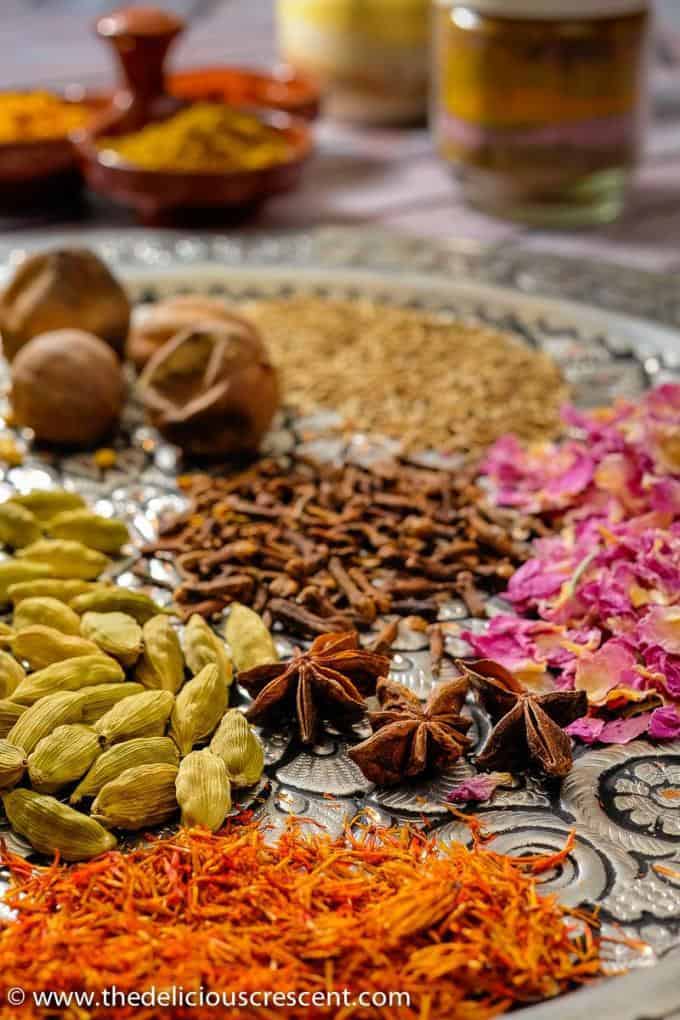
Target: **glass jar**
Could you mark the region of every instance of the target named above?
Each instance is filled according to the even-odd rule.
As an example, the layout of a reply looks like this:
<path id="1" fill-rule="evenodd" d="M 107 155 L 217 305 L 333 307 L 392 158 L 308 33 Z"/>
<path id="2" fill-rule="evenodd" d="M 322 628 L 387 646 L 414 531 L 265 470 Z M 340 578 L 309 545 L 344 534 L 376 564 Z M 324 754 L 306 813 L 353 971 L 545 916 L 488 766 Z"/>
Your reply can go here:
<path id="1" fill-rule="evenodd" d="M 325 96 L 324 109 L 327 114 L 338 119 L 361 123 L 398 124 L 421 120 L 426 116 L 429 88 L 430 0 L 278 0 L 278 32 L 282 57 L 297 70 L 312 75 L 320 82 Z"/>
<path id="2" fill-rule="evenodd" d="M 541 225 L 568 226 L 612 221 L 621 211 L 632 170 L 638 160 L 646 111 L 646 69 L 650 14 L 647 0 L 482 0 L 435 0 L 435 82 L 433 100 L 433 129 L 439 154 L 454 167 L 468 201 L 488 212 Z"/>

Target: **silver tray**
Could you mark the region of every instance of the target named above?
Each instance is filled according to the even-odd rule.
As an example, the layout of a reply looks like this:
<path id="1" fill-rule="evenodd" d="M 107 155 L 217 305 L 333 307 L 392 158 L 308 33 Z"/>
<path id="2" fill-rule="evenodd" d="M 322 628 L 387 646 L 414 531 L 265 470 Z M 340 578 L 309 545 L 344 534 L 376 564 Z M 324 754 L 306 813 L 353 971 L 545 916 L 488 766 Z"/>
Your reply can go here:
<path id="1" fill-rule="evenodd" d="M 384 234 L 331 229 L 275 236 L 211 237 L 134 232 L 52 236 L 50 243 L 86 244 L 100 251 L 140 303 L 190 290 L 241 300 L 301 292 L 340 297 L 363 296 L 494 324 L 551 353 L 561 364 L 581 405 L 637 394 L 648 384 L 680 379 L 680 339 L 671 326 L 680 322 L 680 301 L 672 278 L 585 261 L 522 252 L 512 246 L 442 245 Z M 621 944 L 609 948 L 611 971 L 627 966 L 636 972 L 520 1012 L 533 1020 L 580 1018 L 586 1010 L 619 1020 L 680 1020 L 680 881 L 667 873 L 680 870 L 680 801 L 661 797 L 663 791 L 680 789 L 680 742 L 657 747 L 640 740 L 630 745 L 580 753 L 571 774 L 561 787 L 528 779 L 498 793 L 477 812 L 497 838 L 494 847 L 510 854 L 561 849 L 572 827 L 577 831 L 576 847 L 564 865 L 544 877 L 543 889 L 557 892 L 566 904 L 598 904 L 606 933 L 642 939 L 649 947 L 642 955 Z M 469 839 L 466 827 L 452 820 L 444 805 L 445 795 L 475 769 L 460 762 L 434 781 L 409 784 L 389 791 L 373 788 L 346 755 L 342 737 L 329 732 L 324 743 L 301 752 L 285 734 L 267 741 L 267 778 L 255 803 L 259 814 L 278 827 L 291 815 L 302 815 L 338 834 L 347 815 L 364 814 L 379 822 L 427 819 L 444 839 Z M 0 499 L 15 490 L 64 485 L 80 491 L 102 512 L 124 518 L 140 541 L 152 537 L 159 515 L 183 505 L 175 486 L 176 452 L 142 424 L 134 404 L 127 411 L 117 466 L 103 475 L 87 455 L 36 458 L 30 451 L 23 466 L 0 470 Z M 398 650 L 393 676 L 424 697 L 432 684 L 428 653 L 420 635 L 412 634 Z M 21 248 L 0 244 L 0 275 L 6 276 L 27 251 L 44 245 L 44 238 L 23 235 Z M 378 437 L 357 436 L 350 445 L 351 456 L 368 459 L 390 447 Z M 322 414 L 305 422 L 305 433 L 316 430 L 315 449 L 330 456 L 336 451 L 324 432 L 328 417 Z M 283 421 L 268 440 L 271 450 L 286 450 L 296 439 Z M 152 566 L 159 583 L 173 583 L 172 566 L 159 561 Z M 471 706 L 477 739 L 482 742 L 488 729 L 483 714 Z M 119 565 L 116 576 L 125 584 L 138 584 L 128 561 Z M 463 605 L 453 602 L 443 610 L 448 619 L 465 617 Z M 286 635 L 279 635 L 282 652 L 292 647 Z M 167 602 L 168 588 L 160 586 L 154 594 Z M 663 861 L 664 875 L 654 868 Z"/>

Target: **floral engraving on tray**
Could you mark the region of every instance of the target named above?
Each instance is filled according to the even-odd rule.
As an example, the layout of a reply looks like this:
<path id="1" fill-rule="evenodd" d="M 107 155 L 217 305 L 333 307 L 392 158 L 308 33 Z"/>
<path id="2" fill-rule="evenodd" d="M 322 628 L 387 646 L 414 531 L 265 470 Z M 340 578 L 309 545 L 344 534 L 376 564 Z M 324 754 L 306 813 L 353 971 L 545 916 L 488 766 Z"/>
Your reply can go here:
<path id="1" fill-rule="evenodd" d="M 587 752 L 578 758 L 571 773 L 562 784 L 562 807 L 571 815 L 625 848 L 652 857 L 675 853 L 680 837 L 677 828 L 677 820 L 680 816 L 680 802 L 676 803 L 675 791 L 679 785 L 680 771 L 680 742 L 675 742 L 654 748 L 642 741 L 636 741 L 625 746 L 615 746 Z"/>
<path id="2" fill-rule="evenodd" d="M 612 783 L 614 792 L 612 800 L 614 808 L 624 817 L 628 826 L 680 840 L 680 758 L 668 761 L 645 760 L 632 762 L 618 771 Z"/>

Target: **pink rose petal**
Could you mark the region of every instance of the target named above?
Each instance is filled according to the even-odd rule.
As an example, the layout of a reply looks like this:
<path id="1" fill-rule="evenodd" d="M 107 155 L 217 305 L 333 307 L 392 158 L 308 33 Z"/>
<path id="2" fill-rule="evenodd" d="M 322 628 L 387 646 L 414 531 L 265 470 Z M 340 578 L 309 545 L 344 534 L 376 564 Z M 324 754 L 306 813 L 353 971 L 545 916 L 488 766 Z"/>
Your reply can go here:
<path id="1" fill-rule="evenodd" d="M 670 654 L 680 655 L 680 605 L 666 607 L 662 606 L 654 606 L 648 610 L 646 615 L 640 623 L 638 630 L 641 639 L 649 645 L 657 645 L 664 651 Z M 680 584 L 680 566 L 678 571 Z"/>
<path id="2" fill-rule="evenodd" d="M 591 745 L 597 742 L 605 725 L 604 720 L 592 717 L 583 717 L 576 720 L 565 728 L 565 732 L 573 738 L 578 740 L 586 744 Z"/>
<path id="3" fill-rule="evenodd" d="M 490 800 L 499 785 L 510 785 L 512 778 L 509 773 L 491 773 L 473 777 L 465 781 L 453 789 L 446 798 L 447 802 L 461 804 L 472 802 L 484 802 Z"/>
<path id="4" fill-rule="evenodd" d="M 649 736 L 653 739 L 660 740 L 664 740 L 680 738 L 680 715 L 675 706 L 668 706 L 654 710 L 652 714 L 649 730 Z"/>
<path id="5" fill-rule="evenodd" d="M 644 650 L 645 666 L 647 670 L 658 677 L 659 684 L 663 686 L 673 698 L 680 698 L 680 656 L 671 656 L 656 646 Z"/>
<path id="6" fill-rule="evenodd" d="M 476 651 L 499 659 L 531 680 L 552 681 L 557 689 L 585 689 L 593 704 L 606 703 L 607 692 L 617 689 L 608 702 L 611 711 L 620 712 L 637 697 L 656 692 L 680 699 L 680 384 L 667 384 L 652 391 L 636 402 L 618 400 L 612 407 L 586 412 L 566 407 L 562 416 L 571 429 L 571 439 L 523 446 L 515 437 L 504 437 L 491 450 L 485 465 L 495 499 L 542 515 L 558 532 L 533 543 L 533 557 L 518 570 L 508 585 L 508 597 L 527 625 L 550 622 L 556 629 L 544 633 L 528 629 L 494 633 L 487 647 Z M 597 730 L 605 741 L 632 739 L 648 725 L 643 716 L 632 719 L 580 723 L 580 731 L 591 743 Z M 674 715 L 655 715 L 655 729 L 667 718 L 674 727 Z M 580 636 L 593 631 L 592 640 Z"/>
<path id="7" fill-rule="evenodd" d="M 594 478 L 598 488 L 619 499 L 624 505 L 638 509 L 640 505 L 642 471 L 636 459 L 632 456 L 617 452 L 606 455 L 600 462 L 595 471 Z"/>
<path id="8" fill-rule="evenodd" d="M 547 598 L 559 592 L 563 584 L 567 578 L 563 570 L 556 568 L 549 568 L 543 560 L 533 559 L 522 565 L 515 573 L 510 580 L 507 591 L 507 596 L 513 604 L 526 603 Z"/>
<path id="9" fill-rule="evenodd" d="M 672 478 L 666 478 L 654 482 L 651 487 L 650 501 L 655 510 L 671 513 L 678 513 L 680 510 L 680 480 Z"/>
<path id="10" fill-rule="evenodd" d="M 648 732 L 652 713 L 644 713 L 627 719 L 619 719 L 606 723 L 599 737 L 600 742 L 606 744 L 625 744 Z"/>
<path id="11" fill-rule="evenodd" d="M 574 683 L 575 689 L 586 691 L 590 703 L 597 704 L 604 700 L 609 690 L 625 684 L 628 676 L 632 675 L 636 663 L 635 656 L 623 643 L 617 640 L 610 640 L 594 653 L 585 655 L 577 661 Z"/>
<path id="12" fill-rule="evenodd" d="M 545 494 L 550 498 L 554 505 L 563 505 L 569 500 L 587 488 L 593 478 L 595 466 L 593 459 L 588 450 L 575 443 L 571 443 L 563 446 L 558 456 L 553 459 L 553 475 L 545 487 Z"/>

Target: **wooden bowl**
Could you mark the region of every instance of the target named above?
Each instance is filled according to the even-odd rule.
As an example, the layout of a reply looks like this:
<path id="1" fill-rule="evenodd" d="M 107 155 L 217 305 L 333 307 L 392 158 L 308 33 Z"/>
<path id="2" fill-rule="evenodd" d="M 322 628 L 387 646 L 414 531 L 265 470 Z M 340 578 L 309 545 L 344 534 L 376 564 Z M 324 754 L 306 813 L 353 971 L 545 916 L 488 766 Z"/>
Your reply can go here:
<path id="1" fill-rule="evenodd" d="M 84 133 L 75 140 L 86 181 L 90 188 L 120 204 L 131 207 L 142 222 L 151 223 L 195 222 L 207 216 L 214 221 L 217 213 L 247 215 L 271 197 L 294 188 L 299 182 L 304 165 L 312 150 L 311 130 L 307 122 L 283 113 L 259 110 L 257 114 L 263 122 L 276 129 L 286 138 L 290 147 L 290 158 L 271 166 L 255 170 L 216 172 L 152 170 L 137 167 L 128 163 L 111 151 L 100 148 L 92 134 Z"/>
<path id="2" fill-rule="evenodd" d="M 79 197 L 84 183 L 77 155 L 72 139 L 67 135 L 62 137 L 0 143 L 0 211 L 10 214 L 14 213 L 41 212 L 50 207 L 71 206 Z M 60 97 L 68 102 L 87 103 L 92 107 L 93 117 L 101 106 L 101 101 L 80 96 L 67 96 Z"/>
<path id="3" fill-rule="evenodd" d="M 288 65 L 282 64 L 267 72 L 246 68 L 227 66 L 214 66 L 183 70 L 169 74 L 167 85 L 170 93 L 179 98 L 190 100 L 215 100 L 235 105 L 274 109 L 310 120 L 318 116 L 320 108 L 320 90 L 310 77 L 300 74 Z"/>

